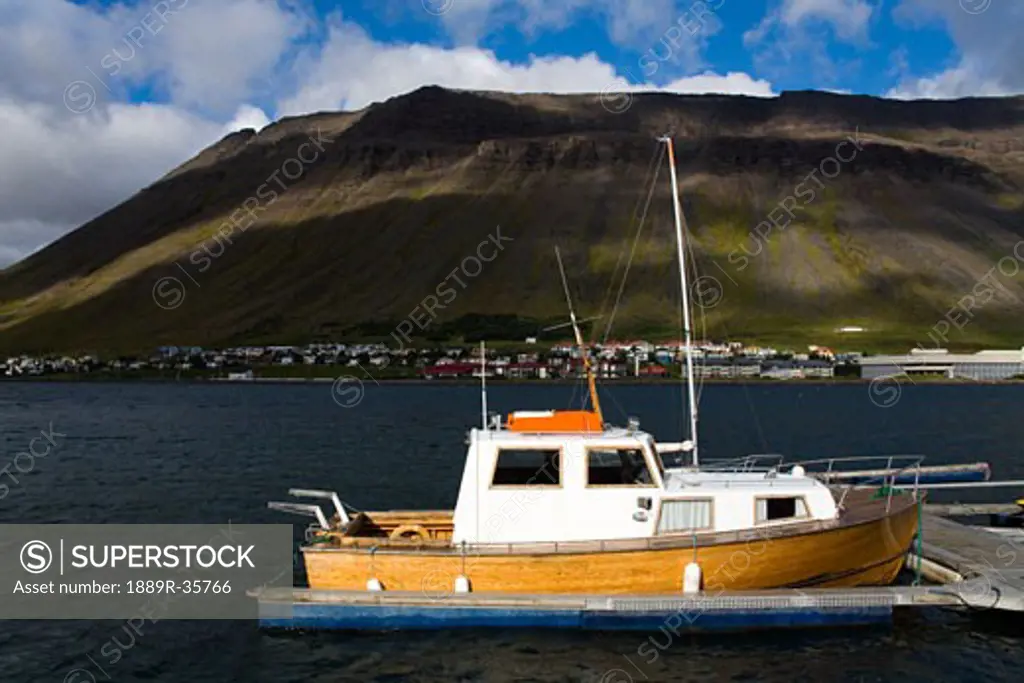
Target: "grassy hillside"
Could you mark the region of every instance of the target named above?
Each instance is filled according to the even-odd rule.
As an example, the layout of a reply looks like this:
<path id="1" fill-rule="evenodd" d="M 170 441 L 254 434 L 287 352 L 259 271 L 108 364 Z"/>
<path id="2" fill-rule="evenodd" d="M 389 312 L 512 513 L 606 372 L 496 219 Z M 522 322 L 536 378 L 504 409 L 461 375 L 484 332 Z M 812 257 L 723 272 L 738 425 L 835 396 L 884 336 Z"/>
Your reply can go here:
<path id="1" fill-rule="evenodd" d="M 929 331 L 1006 257 L 989 279 L 994 294 L 977 299 L 947 335 L 951 346 L 1023 346 L 1024 291 L 1014 247 L 1024 234 L 1024 98 L 909 103 L 817 93 L 792 93 L 773 100 L 718 96 L 637 95 L 626 113 L 610 114 L 595 96 L 511 95 L 425 88 L 354 113 L 327 113 L 281 121 L 260 132 L 235 133 L 125 202 L 28 259 L 0 272 L 0 351 L 137 351 L 166 343 L 212 345 L 387 334 L 421 304 L 433 308 L 436 320 L 419 311 L 419 336 L 469 336 L 482 332 L 519 334 L 566 317 L 552 248 L 560 245 L 582 315 L 595 315 L 615 289 L 636 233 L 635 211 L 647 192 L 655 136 L 671 130 L 677 140 L 680 182 L 700 278 L 695 286 L 709 334 L 781 343 L 838 342 L 836 327 L 859 324 L 870 329 L 857 345 L 901 350 L 916 342 L 930 344 Z M 679 327 L 668 171 L 663 168 L 636 249 L 615 326 L 615 335 L 674 335 Z M 825 162 L 849 136 L 858 140 L 837 150 L 848 162 Z M 484 246 L 500 224 L 501 251 Z M 475 275 L 477 250 L 490 259 Z M 248 227 L 223 228 L 233 214 Z M 776 208 L 789 197 L 791 218 Z M 250 225 L 243 207 L 253 208 L 258 220 Z"/>

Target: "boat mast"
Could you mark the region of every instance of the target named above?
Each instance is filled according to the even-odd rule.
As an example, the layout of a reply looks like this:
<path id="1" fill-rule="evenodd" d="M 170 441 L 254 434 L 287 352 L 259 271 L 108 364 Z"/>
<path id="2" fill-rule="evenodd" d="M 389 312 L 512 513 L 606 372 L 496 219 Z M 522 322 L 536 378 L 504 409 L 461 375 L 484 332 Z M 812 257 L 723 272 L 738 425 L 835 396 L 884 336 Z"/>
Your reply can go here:
<path id="1" fill-rule="evenodd" d="M 699 466 L 697 429 L 698 415 L 695 393 L 693 365 L 691 322 L 688 281 L 685 262 L 683 219 L 678 190 L 674 149 L 672 138 L 667 135 L 658 139 L 667 146 L 676 234 L 677 252 L 682 299 L 687 389 L 689 409 L 690 435 L 692 459 L 693 466 Z"/>
<path id="2" fill-rule="evenodd" d="M 480 362 L 481 382 L 481 401 L 482 427 L 483 431 L 488 431 L 488 412 L 486 386 L 486 352 L 485 341 L 481 339 L 480 346 L 480 352 L 481 358 Z"/>
<path id="3" fill-rule="evenodd" d="M 575 314 L 559 249 L 556 245 L 555 251 L 563 287 L 569 310 L 571 324 L 577 346 L 580 350 L 587 379 L 591 403 L 599 420 L 603 425 L 603 417 L 597 392 L 596 382 L 590 362 L 588 351 L 584 344 Z"/>

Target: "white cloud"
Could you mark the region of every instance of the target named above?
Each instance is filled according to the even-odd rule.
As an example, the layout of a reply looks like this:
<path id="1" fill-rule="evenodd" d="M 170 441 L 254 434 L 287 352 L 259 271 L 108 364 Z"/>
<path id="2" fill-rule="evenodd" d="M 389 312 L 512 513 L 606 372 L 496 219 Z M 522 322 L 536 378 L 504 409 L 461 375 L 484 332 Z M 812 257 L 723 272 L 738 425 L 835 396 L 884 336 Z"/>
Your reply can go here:
<path id="1" fill-rule="evenodd" d="M 542 30 L 561 30 L 585 13 L 597 16 L 606 23 L 608 34 L 614 44 L 645 48 L 681 24 L 701 20 L 696 15 L 703 15 L 705 24 L 711 24 L 695 39 L 691 37 L 689 47 L 676 46 L 677 53 L 690 57 L 683 67 L 700 66 L 699 56 L 705 37 L 718 31 L 715 10 L 721 10 L 726 0 L 652 0 L 636 1 L 614 0 L 423 0 L 426 7 L 448 8 L 440 17 L 449 34 L 462 45 L 474 45 L 492 29 L 504 29 L 513 24 L 530 36 Z"/>
<path id="2" fill-rule="evenodd" d="M 781 22 L 788 27 L 795 28 L 809 22 L 820 21 L 830 26 L 838 38 L 849 41 L 863 40 L 868 34 L 869 23 L 875 8 L 865 0 L 785 0 L 779 11 Z"/>
<path id="3" fill-rule="evenodd" d="M 234 117 L 222 130 L 224 136 L 229 133 L 248 128 L 251 128 L 258 132 L 263 128 L 271 123 L 270 119 L 267 115 L 261 108 L 246 104 L 238 108 Z"/>
<path id="4" fill-rule="evenodd" d="M 744 44 L 748 47 L 754 47 L 770 38 L 776 40 L 792 40 L 795 36 L 804 42 L 806 31 L 816 25 L 829 27 L 838 39 L 848 42 L 863 42 L 867 39 L 874 7 L 865 0 L 782 0 L 782 4 L 767 13 L 758 25 L 744 33 Z"/>
<path id="5" fill-rule="evenodd" d="M 686 94 L 716 93 L 725 94 L 740 94 L 754 96 L 768 97 L 776 95 L 769 80 L 755 79 L 745 73 L 739 72 L 730 72 L 723 76 L 710 72 L 702 74 L 678 79 L 658 89 L 664 91 Z"/>
<path id="6" fill-rule="evenodd" d="M 262 88 L 258 78 L 272 71 L 293 40 L 304 31 L 304 18 L 273 0 L 219 0 L 215 3 L 182 0 L 167 0 L 135 5 L 116 4 L 101 8 L 59 0 L 0 0 L 0 131 L 0 261 L 0 265 L 24 256 L 113 206 L 235 128 L 266 125 L 267 116 L 244 101 Z M 161 104 L 124 104 L 128 92 L 139 85 L 164 89 L 172 102 Z"/>
<path id="7" fill-rule="evenodd" d="M 779 4 L 772 8 L 757 25 L 743 34 L 744 45 L 753 52 L 755 62 L 760 70 L 777 76 L 792 72 L 793 68 L 805 73 L 810 67 L 823 85 L 835 81 L 837 69 L 829 54 L 827 46 L 831 37 L 843 42 L 863 46 L 869 43 L 870 24 L 876 7 L 867 0 L 782 0 Z"/>
<path id="8" fill-rule="evenodd" d="M 101 213 L 205 147 L 222 133 L 219 126 L 170 106 L 113 104 L 73 118 L 61 107 L 0 99 L 0 128 L 5 134 L 0 140 L 0 258 L 25 255 L 69 229 Z"/>
<path id="9" fill-rule="evenodd" d="M 997 79 L 981 75 L 985 70 L 976 64 L 966 60 L 959 65 L 930 77 L 908 78 L 889 91 L 885 96 L 897 99 L 952 99 L 971 96 L 1004 96 L 1014 92 Z"/>
<path id="10" fill-rule="evenodd" d="M 905 65 L 900 83 L 886 95 L 893 97 L 946 99 L 973 96 L 993 96 L 1024 93 L 1024 43 L 1021 39 L 1021 32 L 1024 28 L 1024 2 L 986 2 L 982 0 L 965 0 L 959 3 L 942 0 L 903 0 L 894 12 L 895 19 L 911 25 L 929 21 L 939 21 L 946 27 L 958 50 L 957 62 L 944 70 L 924 76 L 907 75 Z M 966 9 L 983 10 L 970 12 Z"/>
<path id="11" fill-rule="evenodd" d="M 178 104 L 222 112 L 250 97 L 272 93 L 275 74 L 282 58 L 294 42 L 305 34 L 310 27 L 308 18 L 287 8 L 276 0 L 217 0 L 213 2 L 192 0 L 175 16 L 169 18 L 163 32 L 154 37 L 152 63 L 165 73 L 171 100 Z M 149 51 L 144 48 L 138 52 L 141 58 L 149 58 Z"/>
<path id="12" fill-rule="evenodd" d="M 298 91 L 279 104 L 279 115 L 290 115 L 333 109 L 356 109 L 426 84 L 435 84 L 451 88 L 521 92 L 594 93 L 617 87 L 624 89 L 657 89 L 679 92 L 727 92 L 763 95 L 771 93 L 771 84 L 738 72 L 720 76 L 710 72 L 677 80 L 660 87 L 652 85 L 632 86 L 609 65 L 592 53 L 577 57 L 556 56 L 552 57 L 532 56 L 527 64 L 515 64 L 500 60 L 491 51 L 474 47 L 448 49 L 425 45 L 383 44 L 375 42 L 358 26 L 340 21 L 332 26 L 327 40 L 318 53 L 306 55 L 301 66 L 303 82 Z"/>
<path id="13" fill-rule="evenodd" d="M 221 114 L 235 108 L 240 101 L 270 89 L 266 79 L 273 74 L 290 45 L 308 29 L 308 19 L 273 0 L 157 0 L 132 6 L 114 4 L 99 11 L 91 5 L 79 5 L 63 0 L 0 0 L 0 93 L 60 104 L 67 84 L 81 80 L 102 99 L 121 100 L 130 89 L 151 85 L 166 93 L 171 102 Z"/>
<path id="14" fill-rule="evenodd" d="M 430 13 L 437 12 L 448 33 L 460 44 L 474 44 L 486 33 L 489 22 L 493 22 L 495 13 L 505 0 L 424 0 L 423 5 Z"/>
<path id="15" fill-rule="evenodd" d="M 50 223 L 33 219 L 0 221 L 0 267 L 21 260 L 64 234 L 77 227 L 77 223 Z"/>

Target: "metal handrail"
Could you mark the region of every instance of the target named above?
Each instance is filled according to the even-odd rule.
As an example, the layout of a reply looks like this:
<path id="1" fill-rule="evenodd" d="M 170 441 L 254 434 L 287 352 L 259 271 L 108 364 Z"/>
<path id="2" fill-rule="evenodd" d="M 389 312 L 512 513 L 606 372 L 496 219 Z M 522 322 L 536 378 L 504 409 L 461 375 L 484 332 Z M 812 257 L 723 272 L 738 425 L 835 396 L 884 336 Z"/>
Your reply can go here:
<path id="1" fill-rule="evenodd" d="M 919 455 L 871 455 L 805 459 L 786 462 L 784 456 L 776 454 L 755 454 L 733 459 L 712 461 L 698 468 L 678 468 L 703 473 L 762 472 L 767 476 L 774 472 L 781 472 L 784 466 L 794 467 L 800 465 L 809 475 L 824 474 L 824 484 L 835 484 L 840 473 L 879 469 L 878 475 L 865 478 L 858 482 L 856 486 L 882 485 L 887 492 L 886 509 L 891 509 L 891 499 L 897 480 L 907 472 L 914 472 L 914 483 L 911 490 L 915 500 L 919 500 L 921 467 L 926 457 Z M 849 484 L 844 489 L 837 504 L 841 509 L 849 492 L 855 485 Z M 730 482 L 730 486 L 748 484 L 764 485 L 764 480 L 755 482 Z M 705 480 L 701 483 L 716 483 L 715 480 Z"/>
<path id="2" fill-rule="evenodd" d="M 925 456 L 915 455 L 877 456 L 845 456 L 834 458 L 816 458 L 786 462 L 784 456 L 773 454 L 759 454 L 735 459 L 711 461 L 696 468 L 687 467 L 667 468 L 673 470 L 691 470 L 703 472 L 779 472 L 784 466 L 793 467 L 799 465 L 810 473 L 824 474 L 829 475 L 857 469 L 850 465 L 860 465 L 859 469 L 873 469 L 865 466 L 885 463 L 884 467 L 876 468 L 888 471 L 897 466 L 900 471 L 921 465 L 925 460 Z M 825 465 L 823 473 L 817 465 Z M 836 465 L 846 466 L 840 469 Z"/>
<path id="3" fill-rule="evenodd" d="M 889 456 L 890 466 L 877 477 L 870 477 L 855 485 L 851 484 L 845 486 L 842 495 L 837 503 L 838 507 L 842 508 L 849 491 L 857 487 L 861 488 L 879 483 L 887 492 L 886 511 L 890 511 L 893 491 L 897 488 L 897 481 L 904 472 L 914 471 L 914 483 L 911 491 L 915 502 L 920 501 L 920 486 L 921 464 L 924 460 L 924 456 Z M 890 461 L 895 457 L 911 457 L 913 462 L 898 468 L 893 468 Z M 885 456 L 872 456 L 876 458 Z"/>

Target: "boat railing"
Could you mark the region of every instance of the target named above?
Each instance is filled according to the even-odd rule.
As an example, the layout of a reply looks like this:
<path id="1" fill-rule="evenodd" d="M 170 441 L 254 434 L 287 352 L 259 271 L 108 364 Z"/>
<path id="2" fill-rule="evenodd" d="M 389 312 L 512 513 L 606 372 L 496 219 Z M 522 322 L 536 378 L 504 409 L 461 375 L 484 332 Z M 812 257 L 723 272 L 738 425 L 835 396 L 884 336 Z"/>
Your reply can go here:
<path id="1" fill-rule="evenodd" d="M 784 461 L 785 456 L 781 454 L 752 454 L 732 459 L 725 459 L 707 460 L 699 466 L 699 471 L 712 472 L 767 472 L 778 469 Z"/>
<path id="2" fill-rule="evenodd" d="M 915 501 L 919 498 L 921 472 L 924 455 L 904 455 L 850 456 L 804 460 L 793 464 L 802 466 L 807 474 L 815 475 L 827 485 L 845 485 L 837 503 L 842 508 L 849 493 L 855 486 L 860 488 L 878 486 L 886 496 L 886 512 L 891 509 L 892 497 L 898 482 L 905 482 L 912 476 L 911 492 Z"/>
<path id="3" fill-rule="evenodd" d="M 335 519 L 338 526 L 348 525 L 352 518 L 348 513 L 359 513 L 356 509 L 340 500 L 337 493 L 332 491 L 293 488 L 288 491 L 289 495 L 302 498 L 313 498 L 331 501 L 335 513 L 334 520 L 327 516 L 319 505 L 306 503 L 284 502 L 271 501 L 267 504 L 268 508 L 273 510 L 315 518 L 320 529 L 327 530 L 334 528 Z"/>
<path id="4" fill-rule="evenodd" d="M 847 472 L 846 466 L 853 465 L 860 469 L 890 470 L 894 469 L 903 469 L 920 465 L 926 457 L 918 454 L 900 454 L 891 455 L 846 456 L 795 461 L 789 464 L 798 464 L 811 471 L 808 466 L 824 465 L 824 474 Z"/>
<path id="5" fill-rule="evenodd" d="M 698 469 L 705 472 L 761 472 L 780 471 L 785 467 L 802 466 L 807 472 L 828 478 L 843 478 L 852 472 L 860 471 L 871 472 L 883 470 L 903 469 L 920 465 L 925 457 L 921 455 L 884 455 L 846 456 L 786 461 L 785 456 L 780 454 L 753 454 L 731 459 L 711 460 L 701 464 Z"/>
<path id="6" fill-rule="evenodd" d="M 878 486 L 887 492 L 887 511 L 890 507 L 892 492 L 899 484 L 900 488 L 911 488 L 916 501 L 919 494 L 921 470 L 925 457 L 921 455 L 883 455 L 845 456 L 787 461 L 781 454 L 751 454 L 740 458 L 709 461 L 697 468 L 678 468 L 678 470 L 706 473 L 763 473 L 770 482 L 774 473 L 791 472 L 798 466 L 808 475 L 813 476 L 829 485 L 846 485 L 838 504 L 842 506 L 850 489 L 854 487 L 865 487 Z M 740 483 L 722 479 L 731 487 Z M 760 480 L 750 484 L 764 485 Z M 716 483 L 705 479 L 703 483 Z"/>

